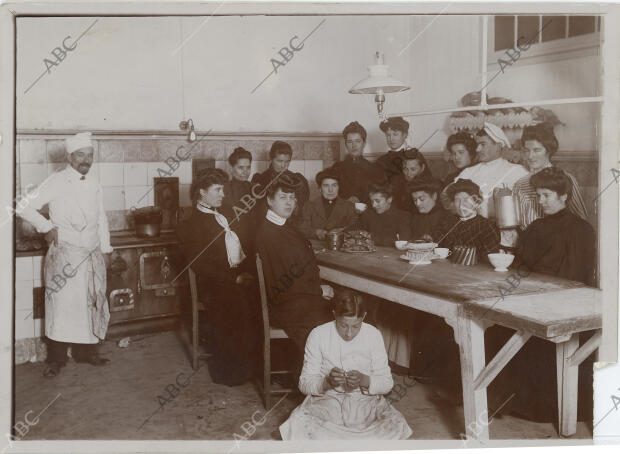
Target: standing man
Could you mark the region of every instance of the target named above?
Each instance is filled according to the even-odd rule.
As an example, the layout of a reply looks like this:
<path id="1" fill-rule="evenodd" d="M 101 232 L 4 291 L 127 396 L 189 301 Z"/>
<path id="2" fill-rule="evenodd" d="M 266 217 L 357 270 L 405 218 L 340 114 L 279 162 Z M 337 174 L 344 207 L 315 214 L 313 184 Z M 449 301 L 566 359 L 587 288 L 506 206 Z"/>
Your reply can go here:
<path id="1" fill-rule="evenodd" d="M 389 148 L 388 152 L 377 159 L 376 164 L 384 171 L 386 180 L 385 183 L 392 183 L 392 178 L 397 175 L 401 174 L 403 166 L 404 152 L 407 148 L 406 139 L 408 135 L 409 127 L 409 123 L 401 117 L 391 117 L 379 124 L 381 130 L 385 135 L 387 144 Z"/>
<path id="2" fill-rule="evenodd" d="M 89 173 L 93 160 L 93 149 L 90 132 L 83 132 L 65 140 L 69 163 L 66 168 L 49 176 L 41 185 L 46 190 L 36 190 L 37 196 L 29 199 L 29 203 L 19 215 L 34 226 L 39 232 L 44 233 L 49 247 L 45 258 L 44 277 L 46 290 L 45 303 L 45 332 L 48 339 L 47 367 L 43 376 L 50 378 L 56 376 L 67 361 L 67 347 L 72 346 L 72 356 L 76 362 L 85 362 L 98 366 L 106 364 L 109 360 L 99 356 L 97 345 L 106 335 L 110 315 L 106 293 L 106 269 L 102 253 L 112 253 L 107 220 L 102 201 L 102 190 L 95 176 Z M 38 212 L 45 204 L 49 205 L 49 220 Z"/>
<path id="3" fill-rule="evenodd" d="M 252 179 L 252 187 L 257 186 L 256 191 L 252 188 L 252 193 L 259 193 L 263 194 L 267 192 L 269 187 L 279 178 L 288 183 L 295 188 L 295 195 L 297 200 L 294 212 L 291 216 L 289 222 L 296 226 L 300 226 L 302 219 L 302 211 L 305 204 L 309 198 L 309 186 L 305 177 L 300 173 L 294 173 L 288 170 L 292 157 L 292 148 L 287 142 L 281 141 L 275 141 L 272 145 L 269 153 L 270 161 L 270 165 L 268 169 L 261 173 L 255 174 Z M 268 209 L 267 202 L 264 197 L 258 200 L 255 210 L 256 210 L 257 219 L 264 220 Z"/>

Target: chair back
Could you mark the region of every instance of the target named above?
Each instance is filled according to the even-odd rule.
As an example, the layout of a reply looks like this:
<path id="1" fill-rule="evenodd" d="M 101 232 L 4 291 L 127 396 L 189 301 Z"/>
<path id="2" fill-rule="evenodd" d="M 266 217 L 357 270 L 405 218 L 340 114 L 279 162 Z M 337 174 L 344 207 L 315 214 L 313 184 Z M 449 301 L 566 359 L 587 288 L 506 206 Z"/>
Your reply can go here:
<path id="1" fill-rule="evenodd" d="M 190 287 L 191 297 L 193 302 L 198 302 L 198 294 L 197 285 L 196 274 L 194 270 L 190 267 L 188 268 L 188 272 Z"/>
<path id="2" fill-rule="evenodd" d="M 265 282 L 263 271 L 262 261 L 259 254 L 256 252 L 256 264 L 257 274 L 259 285 L 260 298 L 261 304 L 263 324 L 263 328 L 265 339 L 266 344 L 269 345 L 270 333 L 270 329 L 268 307 L 268 301 Z"/>

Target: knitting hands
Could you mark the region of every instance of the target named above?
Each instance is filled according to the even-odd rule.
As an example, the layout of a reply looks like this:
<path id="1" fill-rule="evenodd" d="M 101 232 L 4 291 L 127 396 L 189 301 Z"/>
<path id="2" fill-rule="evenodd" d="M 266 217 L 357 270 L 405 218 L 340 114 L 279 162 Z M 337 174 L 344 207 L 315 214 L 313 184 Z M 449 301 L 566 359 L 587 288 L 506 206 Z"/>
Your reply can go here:
<path id="1" fill-rule="evenodd" d="M 343 386 L 345 383 L 345 372 L 339 368 L 335 367 L 331 369 L 329 374 L 326 378 L 327 383 L 331 388 L 335 388 L 339 386 Z"/>

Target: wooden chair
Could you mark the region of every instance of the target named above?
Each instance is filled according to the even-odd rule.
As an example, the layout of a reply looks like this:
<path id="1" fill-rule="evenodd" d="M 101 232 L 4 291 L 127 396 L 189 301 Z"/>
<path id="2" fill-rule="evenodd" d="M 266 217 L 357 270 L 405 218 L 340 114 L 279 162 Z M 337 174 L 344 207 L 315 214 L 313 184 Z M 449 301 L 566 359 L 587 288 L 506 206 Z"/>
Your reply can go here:
<path id="1" fill-rule="evenodd" d="M 192 302 L 192 369 L 198 370 L 199 360 L 208 358 L 210 355 L 206 353 L 199 353 L 199 310 L 205 311 L 205 306 L 199 299 L 196 277 L 196 273 L 190 267 L 188 270 L 191 296 Z"/>
<path id="2" fill-rule="evenodd" d="M 296 370 L 271 370 L 271 339 L 286 339 L 288 337 L 284 330 L 271 327 L 269 323 L 268 302 L 262 264 L 259 254 L 257 252 L 256 257 L 256 265 L 259 284 L 262 313 L 264 338 L 263 355 L 263 374 L 262 387 L 259 382 L 259 387 L 263 395 L 266 410 L 271 410 L 271 394 L 285 394 L 293 391 L 293 389 L 287 388 L 273 390 L 271 384 L 271 376 L 274 374 L 294 374 Z"/>

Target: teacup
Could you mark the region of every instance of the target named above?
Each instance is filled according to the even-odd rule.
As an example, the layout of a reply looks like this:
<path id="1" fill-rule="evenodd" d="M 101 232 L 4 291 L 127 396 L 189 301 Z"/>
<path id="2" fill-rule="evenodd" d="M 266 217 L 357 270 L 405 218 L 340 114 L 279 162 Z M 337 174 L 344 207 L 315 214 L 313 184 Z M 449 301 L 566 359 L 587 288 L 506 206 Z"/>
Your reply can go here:
<path id="1" fill-rule="evenodd" d="M 447 248 L 435 248 L 434 251 L 435 254 L 442 259 L 444 259 L 448 257 L 451 253 L 451 251 Z"/>
<path id="2" fill-rule="evenodd" d="M 356 210 L 357 210 L 360 212 L 362 212 L 366 210 L 367 206 L 367 204 L 358 202 L 354 204 Z"/>

